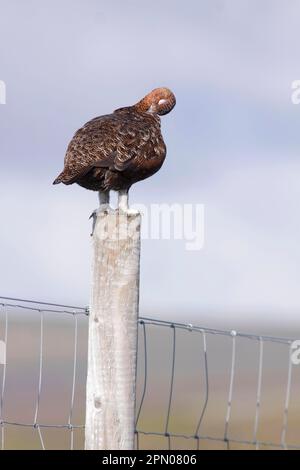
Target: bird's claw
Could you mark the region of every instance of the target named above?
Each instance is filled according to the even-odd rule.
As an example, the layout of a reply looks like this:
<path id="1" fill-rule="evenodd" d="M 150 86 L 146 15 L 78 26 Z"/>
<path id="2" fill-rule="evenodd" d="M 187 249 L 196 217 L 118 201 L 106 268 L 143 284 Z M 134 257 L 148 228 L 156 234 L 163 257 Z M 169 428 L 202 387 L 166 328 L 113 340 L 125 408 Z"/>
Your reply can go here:
<path id="1" fill-rule="evenodd" d="M 93 219 L 92 226 L 92 231 L 90 235 L 91 236 L 93 236 L 97 218 L 98 214 L 102 213 L 107 214 L 112 210 L 109 204 L 101 204 L 99 208 L 94 210 L 90 216 L 88 220 Z"/>
<path id="2" fill-rule="evenodd" d="M 132 216 L 140 214 L 139 213 L 139 211 L 134 209 L 119 207 L 118 209 L 120 214 L 128 215 L 132 215 Z"/>

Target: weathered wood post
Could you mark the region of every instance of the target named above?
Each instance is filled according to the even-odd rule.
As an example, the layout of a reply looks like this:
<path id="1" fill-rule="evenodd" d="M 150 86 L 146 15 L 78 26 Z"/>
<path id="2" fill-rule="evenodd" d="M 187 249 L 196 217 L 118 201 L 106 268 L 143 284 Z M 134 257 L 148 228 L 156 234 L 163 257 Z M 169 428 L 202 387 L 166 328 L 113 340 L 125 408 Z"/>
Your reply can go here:
<path id="1" fill-rule="evenodd" d="M 117 211 L 112 211 L 108 213 L 98 213 L 93 238 L 93 255 L 92 286 L 89 321 L 88 368 L 86 398 L 86 415 L 85 446 L 86 450 L 130 450 L 134 448 L 136 367 L 139 288 L 140 238 L 140 228 L 141 218 L 140 214 L 124 214 Z"/>

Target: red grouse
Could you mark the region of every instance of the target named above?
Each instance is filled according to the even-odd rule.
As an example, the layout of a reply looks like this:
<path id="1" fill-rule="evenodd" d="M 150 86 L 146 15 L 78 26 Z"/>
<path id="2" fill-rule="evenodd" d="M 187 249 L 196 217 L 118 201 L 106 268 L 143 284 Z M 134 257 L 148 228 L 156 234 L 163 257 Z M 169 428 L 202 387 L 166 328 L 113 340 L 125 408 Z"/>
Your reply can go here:
<path id="1" fill-rule="evenodd" d="M 119 210 L 128 211 L 128 190 L 135 183 L 151 176 L 161 168 L 166 155 L 166 147 L 161 134 L 160 116 L 169 113 L 177 103 L 174 95 L 168 88 L 156 88 L 135 105 L 118 109 L 111 114 L 94 118 L 77 131 L 70 143 L 67 150 L 64 163 L 64 170 L 55 180 L 53 184 L 63 183 L 67 185 L 76 183 L 85 188 L 99 192 L 100 210 L 107 209 L 109 205 L 109 190 L 119 191 Z"/>

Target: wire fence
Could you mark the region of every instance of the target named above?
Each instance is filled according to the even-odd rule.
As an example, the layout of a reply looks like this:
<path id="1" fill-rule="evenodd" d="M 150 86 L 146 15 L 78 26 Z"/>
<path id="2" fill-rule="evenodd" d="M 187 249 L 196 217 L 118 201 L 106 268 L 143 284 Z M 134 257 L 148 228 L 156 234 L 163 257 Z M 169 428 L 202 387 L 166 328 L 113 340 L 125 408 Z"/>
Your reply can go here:
<path id="1" fill-rule="evenodd" d="M 154 448 L 173 449 L 178 447 L 195 449 L 247 447 L 251 448 L 300 449 L 299 421 L 300 411 L 298 374 L 294 373 L 291 358 L 292 339 L 275 337 L 244 334 L 238 332 L 206 328 L 193 325 L 143 317 L 139 318 L 138 385 L 136 419 L 136 448 Z M 88 308 L 12 298 L 0 297 L 0 338 L 6 345 L 6 360 L 0 367 L 1 392 L 0 407 L 1 449 L 38 445 L 42 449 L 60 447 L 72 449 L 83 448 L 86 367 L 87 355 L 87 326 Z M 32 431 L 30 439 L 20 440 L 13 430 L 21 428 Z M 52 421 L 58 411 L 58 416 L 63 415 L 65 420 Z M 64 431 L 64 441 L 56 435 L 59 431 Z M 68 356 L 60 353 L 68 348 Z M 47 420 L 41 416 L 42 407 Z M 294 398 L 291 411 L 291 394 Z M 49 353 L 52 359 L 49 369 Z M 243 436 L 247 427 L 247 437 Z"/>

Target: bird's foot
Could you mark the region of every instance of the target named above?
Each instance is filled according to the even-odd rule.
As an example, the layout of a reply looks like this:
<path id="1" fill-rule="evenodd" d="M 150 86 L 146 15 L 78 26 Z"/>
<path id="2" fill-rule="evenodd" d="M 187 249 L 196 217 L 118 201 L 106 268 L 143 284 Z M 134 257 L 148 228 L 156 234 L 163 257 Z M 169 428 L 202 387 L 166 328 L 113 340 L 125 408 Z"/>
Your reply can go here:
<path id="1" fill-rule="evenodd" d="M 120 214 L 128 215 L 135 216 L 133 215 L 138 215 L 139 213 L 139 211 L 134 209 L 129 209 L 131 208 L 119 206 L 118 209 Z"/>
<path id="2" fill-rule="evenodd" d="M 104 213 L 108 213 L 112 211 L 112 209 L 108 203 L 103 203 L 105 204 L 101 204 L 99 208 L 95 209 L 90 216 L 89 219 L 93 218 L 94 219 L 99 215 L 97 214 Z"/>
<path id="3" fill-rule="evenodd" d="M 97 217 L 100 214 L 106 214 L 110 213 L 113 209 L 110 207 L 109 203 L 102 203 L 104 204 L 100 204 L 99 208 L 94 210 L 90 216 L 89 219 L 93 219 L 92 228 L 92 233 L 89 235 L 93 236 L 94 231 L 96 223 Z"/>

